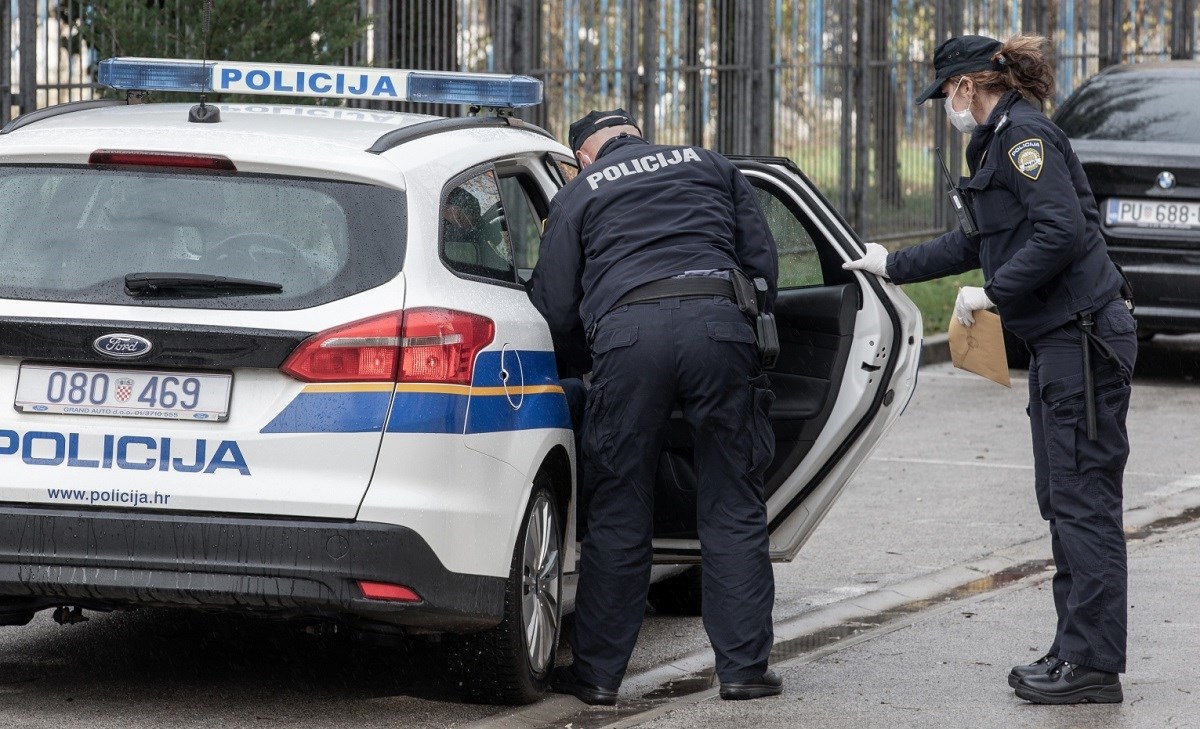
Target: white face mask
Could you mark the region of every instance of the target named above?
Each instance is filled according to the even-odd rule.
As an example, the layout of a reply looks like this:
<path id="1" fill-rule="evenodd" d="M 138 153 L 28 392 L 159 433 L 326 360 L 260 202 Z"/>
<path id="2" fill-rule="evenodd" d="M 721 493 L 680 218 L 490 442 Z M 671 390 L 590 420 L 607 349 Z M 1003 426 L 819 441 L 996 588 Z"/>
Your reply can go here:
<path id="1" fill-rule="evenodd" d="M 952 92 L 945 97 L 945 109 L 951 123 L 956 129 L 965 134 L 969 134 L 976 128 L 977 124 L 970 110 L 970 102 L 965 109 L 960 111 L 954 109 L 953 100 L 963 80 L 961 77 L 953 92 Z"/>

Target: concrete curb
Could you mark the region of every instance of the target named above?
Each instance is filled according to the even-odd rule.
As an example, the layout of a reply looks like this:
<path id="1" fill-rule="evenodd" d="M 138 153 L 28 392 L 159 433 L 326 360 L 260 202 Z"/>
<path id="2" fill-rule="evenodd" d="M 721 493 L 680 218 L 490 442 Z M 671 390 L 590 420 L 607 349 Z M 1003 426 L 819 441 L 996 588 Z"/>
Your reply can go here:
<path id="1" fill-rule="evenodd" d="M 920 366 L 947 362 L 951 360 L 951 356 L 948 341 L 948 335 L 944 333 L 927 336 L 923 339 Z"/>

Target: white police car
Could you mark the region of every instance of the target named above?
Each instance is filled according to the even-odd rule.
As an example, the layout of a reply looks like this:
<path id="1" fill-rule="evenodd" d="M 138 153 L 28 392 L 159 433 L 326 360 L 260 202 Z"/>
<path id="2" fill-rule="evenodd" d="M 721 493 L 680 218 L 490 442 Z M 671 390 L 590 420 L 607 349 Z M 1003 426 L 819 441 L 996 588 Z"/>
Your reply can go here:
<path id="1" fill-rule="evenodd" d="M 562 610 L 572 601 L 576 546 L 573 437 L 548 331 L 520 283 L 536 261 L 540 224 L 553 194 L 576 170 L 568 150 L 543 131 L 502 114 L 454 119 L 323 106 L 146 104 L 91 100 L 22 115 L 0 133 L 0 396 L 13 405 L 0 420 L 0 624 L 21 625 L 49 607 L 60 622 L 72 622 L 80 611 L 162 606 L 244 611 L 307 622 L 335 622 L 366 630 L 442 634 L 470 697 L 501 702 L 529 702 L 542 692 L 553 658 Z M 896 288 L 840 267 L 861 249 L 851 230 L 787 159 L 741 159 L 737 161 L 757 189 L 781 248 L 780 360 L 772 375 L 777 446 L 767 485 L 773 557 L 790 560 L 913 392 L 920 340 L 920 314 Z M 522 77 L 274 65 L 117 59 L 103 62 L 102 80 L 119 89 L 184 90 L 422 100 L 506 108 L 538 102 L 540 82 Z M 682 424 L 667 442 L 660 479 L 656 559 L 667 566 L 698 562 L 689 438 Z M 660 603 L 691 608 L 687 573 L 655 586 Z"/>

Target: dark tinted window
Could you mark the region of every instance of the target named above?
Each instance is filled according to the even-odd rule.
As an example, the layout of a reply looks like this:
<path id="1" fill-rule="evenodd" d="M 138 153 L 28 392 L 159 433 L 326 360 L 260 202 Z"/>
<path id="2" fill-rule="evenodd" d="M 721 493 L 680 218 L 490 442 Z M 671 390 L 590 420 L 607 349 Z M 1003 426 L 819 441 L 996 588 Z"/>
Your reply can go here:
<path id="1" fill-rule="evenodd" d="M 244 174 L 219 175 L 89 167 L 28 166 L 0 168 L 0 275 L 0 298 L 201 308 L 282 310 L 304 308 L 344 297 L 384 283 L 401 271 L 405 245 L 405 198 L 403 192 L 363 184 Z M 123 283 L 127 273 L 208 274 L 282 284 L 283 292 L 264 294 L 218 292 L 162 293 L 147 297 L 130 297 Z"/>
<path id="2" fill-rule="evenodd" d="M 1065 105 L 1056 122 L 1069 137 L 1079 139 L 1200 143 L 1200 125 L 1196 121 L 1200 116 L 1200 76 L 1169 73 L 1154 75 L 1143 73 L 1121 73 L 1097 78 L 1083 88 Z"/>

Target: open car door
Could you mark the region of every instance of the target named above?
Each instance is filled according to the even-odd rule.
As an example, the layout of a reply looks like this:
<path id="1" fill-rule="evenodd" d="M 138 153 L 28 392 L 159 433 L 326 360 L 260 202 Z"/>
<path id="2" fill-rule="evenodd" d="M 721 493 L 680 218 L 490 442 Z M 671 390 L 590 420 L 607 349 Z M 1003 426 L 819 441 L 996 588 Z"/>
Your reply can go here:
<path id="1" fill-rule="evenodd" d="M 782 351 L 775 367 L 768 372 L 776 399 L 771 412 L 776 449 L 765 480 L 772 560 L 787 561 L 793 557 L 835 501 L 845 484 L 905 407 L 915 387 L 922 329 L 919 311 L 899 288 L 870 274 L 842 270 L 843 261 L 862 257 L 863 243 L 801 171 L 787 158 L 732 158 L 756 190 L 779 249 L 779 293 L 775 308 Z M 696 562 L 699 558 L 691 435 L 681 418 L 675 417 L 668 432 L 656 488 L 655 560 L 664 563 Z"/>

